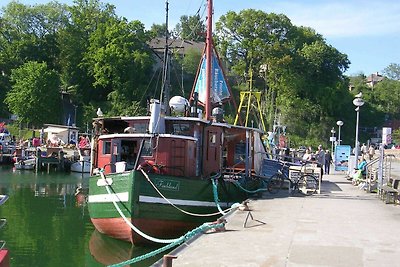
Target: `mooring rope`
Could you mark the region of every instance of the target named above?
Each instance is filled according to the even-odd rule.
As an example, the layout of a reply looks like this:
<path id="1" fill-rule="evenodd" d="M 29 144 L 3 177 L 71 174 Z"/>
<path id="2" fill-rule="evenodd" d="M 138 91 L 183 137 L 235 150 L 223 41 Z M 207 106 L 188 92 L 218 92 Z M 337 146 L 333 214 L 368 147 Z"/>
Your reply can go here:
<path id="1" fill-rule="evenodd" d="M 266 188 L 259 188 L 255 190 L 248 190 L 241 185 L 240 182 L 236 181 L 234 181 L 234 184 L 240 189 L 247 193 L 253 194 L 256 193 L 265 191 L 269 190 Z"/>
<path id="2" fill-rule="evenodd" d="M 234 203 L 231 207 L 226 209 L 227 210 L 222 210 L 217 204 L 217 207 L 219 211 L 214 213 L 207 214 L 203 214 L 193 213 L 186 211 L 180 208 L 174 204 L 162 194 L 159 190 L 150 179 L 146 172 L 145 173 L 143 169 L 140 169 L 140 170 L 143 174 L 147 180 L 161 197 L 168 203 L 175 208 L 183 213 L 184 213 L 191 216 L 204 217 L 217 216 L 215 215 L 224 214 L 237 207 L 238 203 Z"/>
<path id="3" fill-rule="evenodd" d="M 204 223 L 204 224 L 188 232 L 184 235 L 179 238 L 174 242 L 167 245 L 163 247 L 150 252 L 145 254 L 117 264 L 110 265 L 107 267 L 120 267 L 132 264 L 146 259 L 154 256 L 175 246 L 179 245 L 188 240 L 203 232 L 211 229 L 220 228 L 224 227 L 225 223 L 212 224 L 208 223 Z"/>
<path id="4" fill-rule="evenodd" d="M 139 235 L 144 238 L 150 241 L 157 243 L 161 243 L 166 244 L 175 242 L 180 239 L 179 238 L 173 239 L 161 239 L 149 236 L 141 231 L 130 222 L 123 213 L 114 199 L 115 198 L 111 198 L 114 206 L 120 215 L 129 226 L 134 231 Z M 104 173 L 104 169 L 101 169 L 100 172 L 101 177 L 103 178 L 106 184 L 106 189 L 109 195 L 112 195 L 112 192 L 110 190 L 111 185 L 109 185 Z M 123 202 L 120 199 L 119 202 Z"/>
<path id="5" fill-rule="evenodd" d="M 225 215 L 226 214 L 222 209 L 220 206 L 219 201 L 217 187 L 217 183 L 216 179 L 214 179 L 212 178 L 213 189 L 214 201 L 219 211 L 222 215 Z"/>

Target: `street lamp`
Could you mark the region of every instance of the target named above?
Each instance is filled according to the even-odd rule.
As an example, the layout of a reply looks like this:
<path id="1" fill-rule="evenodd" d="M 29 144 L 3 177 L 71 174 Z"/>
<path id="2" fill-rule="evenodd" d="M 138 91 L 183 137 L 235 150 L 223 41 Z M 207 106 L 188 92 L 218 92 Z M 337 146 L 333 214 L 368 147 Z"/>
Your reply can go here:
<path id="1" fill-rule="evenodd" d="M 341 126 L 343 126 L 344 122 L 339 120 L 339 121 L 336 122 L 336 123 L 338 126 L 338 140 L 337 144 L 340 145 L 341 143 Z"/>
<path id="2" fill-rule="evenodd" d="M 355 143 L 355 153 L 356 167 L 358 163 L 359 148 L 358 150 L 358 133 L 359 117 L 359 113 L 360 107 L 364 104 L 364 100 L 360 97 L 362 97 L 362 93 L 361 92 L 354 97 L 356 97 L 353 101 L 353 103 L 356 107 L 355 112 L 356 110 L 356 124 Z"/>
<path id="3" fill-rule="evenodd" d="M 336 139 L 335 134 L 336 132 L 333 126 L 331 130 L 332 135 L 330 139 L 331 143 L 331 153 L 333 153 L 334 141 L 335 143 Z"/>

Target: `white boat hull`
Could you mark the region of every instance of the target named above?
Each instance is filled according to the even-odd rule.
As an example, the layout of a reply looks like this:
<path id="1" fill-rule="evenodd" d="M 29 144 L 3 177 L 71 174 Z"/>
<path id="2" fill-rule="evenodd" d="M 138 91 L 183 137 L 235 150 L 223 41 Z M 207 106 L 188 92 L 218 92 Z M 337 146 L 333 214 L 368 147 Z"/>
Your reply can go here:
<path id="1" fill-rule="evenodd" d="M 89 173 L 90 171 L 90 162 L 84 161 L 85 162 L 79 161 L 72 164 L 71 165 L 71 171 L 74 172 L 85 173 Z"/>
<path id="2" fill-rule="evenodd" d="M 18 170 L 33 170 L 35 168 L 35 164 L 30 163 L 16 162 L 18 163 L 14 163 L 15 169 Z"/>

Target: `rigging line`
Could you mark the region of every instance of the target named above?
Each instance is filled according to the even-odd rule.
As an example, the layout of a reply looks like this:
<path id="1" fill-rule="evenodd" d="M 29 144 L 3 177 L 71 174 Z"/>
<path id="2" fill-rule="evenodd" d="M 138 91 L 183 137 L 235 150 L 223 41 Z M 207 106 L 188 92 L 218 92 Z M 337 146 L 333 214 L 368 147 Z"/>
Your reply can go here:
<path id="1" fill-rule="evenodd" d="M 143 93 L 141 98 L 140 99 L 139 103 L 140 103 L 144 100 L 144 96 L 145 97 L 147 92 L 149 89 L 151 84 L 154 79 L 155 76 L 157 72 L 155 72 L 157 71 L 153 72 L 153 74 L 145 90 Z M 134 114 L 136 114 L 136 113 L 140 107 L 140 105 L 138 105 L 134 111 Z"/>
<path id="2" fill-rule="evenodd" d="M 192 213 L 184 210 L 178 207 L 165 197 L 154 184 L 150 179 L 146 172 L 145 173 L 143 169 L 140 169 L 140 170 L 143 174 L 147 180 L 161 197 L 166 201 L 172 206 L 178 210 L 186 214 L 191 216 L 202 217 L 206 217 L 215 216 L 221 214 L 219 211 L 214 213 L 206 214 L 202 214 Z M 222 211 L 223 212 L 228 212 L 233 209 L 236 208 L 236 205 L 232 205 L 231 207 Z"/>
<path id="3" fill-rule="evenodd" d="M 200 18 L 196 25 L 192 28 L 190 34 L 189 33 L 188 38 L 194 36 L 194 32 L 196 28 L 200 25 L 202 17 L 203 18 L 204 18 L 206 10 L 204 3 L 205 0 L 202 0 L 202 1 L 198 10 L 194 16 L 199 15 Z M 181 42 L 180 47 L 179 45 L 178 49 L 182 49 L 183 47 L 183 43 L 186 41 L 182 39 Z M 203 7 L 204 7 L 201 16 L 199 13 L 202 8 Z"/>

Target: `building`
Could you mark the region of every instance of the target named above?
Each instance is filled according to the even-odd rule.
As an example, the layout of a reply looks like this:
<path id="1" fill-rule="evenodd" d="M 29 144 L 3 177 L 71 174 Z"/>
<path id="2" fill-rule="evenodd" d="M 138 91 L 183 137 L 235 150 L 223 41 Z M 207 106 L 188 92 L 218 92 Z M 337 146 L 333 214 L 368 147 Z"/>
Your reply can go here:
<path id="1" fill-rule="evenodd" d="M 385 77 L 380 74 L 377 72 L 375 73 L 374 73 L 370 75 L 366 78 L 366 83 L 368 87 L 372 88 L 378 83 L 382 81 Z"/>
<path id="2" fill-rule="evenodd" d="M 47 133 L 47 140 L 51 140 L 49 141 L 54 144 L 56 143 L 65 144 L 76 144 L 78 136 L 79 128 L 70 126 L 62 125 L 48 124 L 44 124 L 44 132 Z"/>

